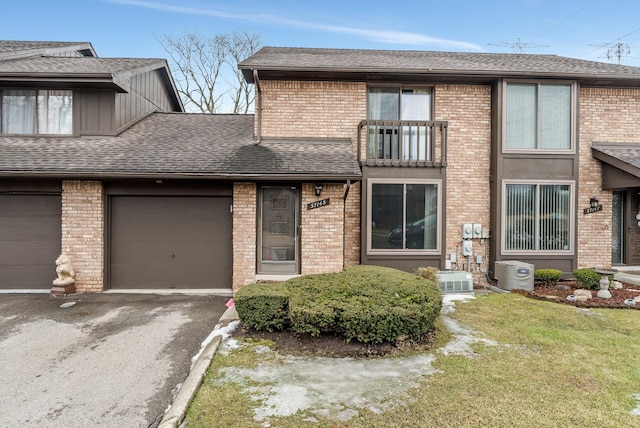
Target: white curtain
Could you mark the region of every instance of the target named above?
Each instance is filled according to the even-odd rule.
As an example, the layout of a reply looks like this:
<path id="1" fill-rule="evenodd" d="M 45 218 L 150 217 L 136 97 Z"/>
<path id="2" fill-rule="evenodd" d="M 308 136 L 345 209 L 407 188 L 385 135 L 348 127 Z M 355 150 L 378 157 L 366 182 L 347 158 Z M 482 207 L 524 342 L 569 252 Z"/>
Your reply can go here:
<path id="1" fill-rule="evenodd" d="M 2 90 L 2 116 L 1 118 L 3 134 L 36 134 L 35 123 L 36 91 L 14 90 Z"/>
<path id="2" fill-rule="evenodd" d="M 38 122 L 40 134 L 72 134 L 72 114 L 73 112 L 71 91 L 55 90 L 38 91 Z"/>

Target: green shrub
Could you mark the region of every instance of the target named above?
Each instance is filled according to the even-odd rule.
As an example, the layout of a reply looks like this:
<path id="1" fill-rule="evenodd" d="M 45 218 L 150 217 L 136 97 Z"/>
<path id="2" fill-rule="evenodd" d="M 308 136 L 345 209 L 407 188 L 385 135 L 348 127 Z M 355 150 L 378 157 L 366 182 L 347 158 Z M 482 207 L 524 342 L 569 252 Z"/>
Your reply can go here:
<path id="1" fill-rule="evenodd" d="M 585 288 L 590 289 L 595 289 L 599 288 L 599 284 L 601 276 L 597 273 L 591 268 L 583 268 L 572 271 L 574 276 Z"/>
<path id="2" fill-rule="evenodd" d="M 420 267 L 416 269 L 416 274 L 428 280 L 437 284 L 439 282 L 438 269 L 434 267 Z"/>
<path id="3" fill-rule="evenodd" d="M 272 332 L 276 330 L 283 330 L 288 319 L 289 291 L 289 287 L 284 283 L 268 283 L 264 284 L 256 283 L 241 288 L 234 296 L 234 305 L 243 324 L 247 327 L 259 330 L 264 330 Z"/>
<path id="4" fill-rule="evenodd" d="M 534 280 L 536 281 L 543 282 L 547 286 L 553 287 L 557 284 L 561 277 L 562 271 L 554 269 L 539 269 L 534 271 Z"/>
<path id="5" fill-rule="evenodd" d="M 413 274 L 377 266 L 352 266 L 340 273 L 309 275 L 288 280 L 283 294 L 271 293 L 268 299 L 258 299 L 261 305 L 253 304 L 250 308 L 247 302 L 247 292 L 241 293 L 246 287 L 237 293 L 244 306 L 237 309 L 241 320 L 245 325 L 258 329 L 284 325 L 284 319 L 289 320 L 292 330 L 317 336 L 326 331 L 342 335 L 348 340 L 355 339 L 364 343 L 394 342 L 404 337 L 417 338 L 432 328 L 442 306 L 442 296 L 436 283 Z M 246 313 L 251 309 L 257 310 L 266 309 L 270 314 L 255 315 Z M 275 303 L 275 296 L 288 298 L 288 304 Z M 268 323 L 268 317 L 276 315 L 279 319 L 274 323 Z M 252 286 L 252 294 L 264 288 Z M 286 316 L 282 316 L 281 310 L 289 311 Z"/>

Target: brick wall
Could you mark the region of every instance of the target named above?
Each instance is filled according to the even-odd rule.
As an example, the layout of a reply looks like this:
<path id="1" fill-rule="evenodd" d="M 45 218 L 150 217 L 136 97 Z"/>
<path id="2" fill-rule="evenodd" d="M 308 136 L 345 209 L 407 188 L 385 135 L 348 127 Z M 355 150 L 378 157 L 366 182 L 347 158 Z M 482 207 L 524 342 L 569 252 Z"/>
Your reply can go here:
<path id="1" fill-rule="evenodd" d="M 578 193 L 578 267 L 611 266 L 611 245 L 612 235 L 611 224 L 612 214 L 611 205 L 612 193 L 601 189 L 601 163 L 594 159 L 591 152 L 592 142 L 640 143 L 640 134 L 637 127 L 640 122 L 640 89 L 592 88 L 580 88 L 579 138 L 579 159 L 580 163 Z M 586 215 L 582 214 L 582 209 L 589 206 L 589 200 L 595 196 L 603 206 L 602 211 Z"/>
<path id="2" fill-rule="evenodd" d="M 261 82 L 262 94 L 262 137 L 269 137 L 350 138 L 354 145 L 354 151 L 357 143 L 357 127 L 359 122 L 366 118 L 366 85 L 361 82 L 288 81 L 276 81 L 266 80 Z"/>
<path id="3" fill-rule="evenodd" d="M 346 207 L 345 224 L 345 253 L 344 266 L 351 266 L 360 264 L 360 244 L 361 240 L 360 227 L 361 220 L 360 215 L 361 182 L 352 183 L 345 203 Z"/>
<path id="4" fill-rule="evenodd" d="M 458 253 L 458 260 L 462 261 L 460 250 L 462 223 L 479 223 L 488 229 L 490 218 L 489 182 L 491 142 L 491 87 L 482 85 L 437 85 L 435 89 L 435 120 L 449 121 L 447 148 L 448 162 L 446 170 L 446 242 L 443 251 L 446 257 L 453 252 Z M 481 255 L 485 264 L 488 260 L 488 251 L 487 240 L 482 244 L 477 239 L 473 241 L 474 255 Z M 472 265 L 477 281 L 480 276 L 479 272 L 484 266 Z"/>
<path id="5" fill-rule="evenodd" d="M 313 183 L 306 183 L 302 185 L 301 236 L 301 275 L 320 273 L 337 272 L 342 271 L 344 256 L 344 230 L 343 226 L 344 210 L 343 196 L 344 192 L 344 184 L 323 184 L 323 189 L 320 197 L 315 196 Z M 308 203 L 329 198 L 329 205 L 309 210 L 307 208 Z"/>
<path id="6" fill-rule="evenodd" d="M 254 282 L 256 273 L 256 255 L 257 237 L 256 233 L 257 209 L 257 188 L 255 183 L 234 183 L 233 194 L 233 276 L 232 285 L 234 292 L 243 286 Z"/>
<path id="7" fill-rule="evenodd" d="M 78 292 L 99 292 L 103 291 L 104 233 L 104 203 L 102 182 L 96 181 L 84 181 L 68 180 L 62 182 L 62 253 L 68 255 L 76 274 L 75 286 Z"/>

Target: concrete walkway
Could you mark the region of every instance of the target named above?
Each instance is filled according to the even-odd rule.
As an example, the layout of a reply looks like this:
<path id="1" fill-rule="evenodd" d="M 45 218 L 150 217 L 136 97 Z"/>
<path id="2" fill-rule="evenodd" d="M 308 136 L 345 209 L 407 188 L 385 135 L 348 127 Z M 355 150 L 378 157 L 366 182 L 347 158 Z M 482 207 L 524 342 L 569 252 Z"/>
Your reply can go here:
<path id="1" fill-rule="evenodd" d="M 0 301 L 0 426 L 45 427 L 145 427 L 158 425 L 191 370 L 192 358 L 199 353 L 202 343 L 210 334 L 227 308 L 225 304 L 230 297 L 202 295 L 104 294 L 83 294 L 57 299 L 41 294 L 2 294 Z"/>

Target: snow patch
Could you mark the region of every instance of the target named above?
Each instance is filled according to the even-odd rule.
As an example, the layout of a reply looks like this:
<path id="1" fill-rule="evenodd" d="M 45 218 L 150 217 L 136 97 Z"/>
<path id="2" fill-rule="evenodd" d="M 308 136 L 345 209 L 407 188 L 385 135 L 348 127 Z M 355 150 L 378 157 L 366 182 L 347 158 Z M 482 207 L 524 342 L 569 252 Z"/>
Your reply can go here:
<path id="1" fill-rule="evenodd" d="M 358 414 L 357 409 L 366 409 L 379 413 L 402 404 L 411 388 L 417 387 L 422 376 L 433 374 L 437 371 L 431 365 L 435 358 L 432 354 L 395 358 L 364 359 L 284 356 L 277 354 L 275 359 L 261 364 L 255 368 L 228 367 L 220 371 L 221 377 L 216 384 L 232 382 L 245 386 L 251 397 L 260 406 L 254 410 L 255 421 L 263 421 L 272 416 L 279 417 L 291 415 L 301 410 L 308 410 L 314 415 L 336 420 L 347 420 Z"/>
<path id="2" fill-rule="evenodd" d="M 201 344 L 201 346 L 198 352 L 191 360 L 191 369 L 193 367 L 204 350 L 207 345 L 217 336 L 222 336 L 222 341 L 228 338 L 234 329 L 238 326 L 240 322 L 239 319 L 231 322 L 227 325 L 223 327 L 221 323 L 217 324 L 209 335 Z"/>
<path id="3" fill-rule="evenodd" d="M 636 393 L 637 394 L 633 394 L 633 398 L 636 402 L 636 406 L 631 412 L 632 415 L 636 415 L 640 416 L 640 394 Z"/>
<path id="4" fill-rule="evenodd" d="M 443 296 L 443 307 L 441 313 L 441 320 L 454 337 L 444 348 L 437 350 L 445 355 L 463 355 L 469 357 L 476 357 L 477 355 L 470 346 L 475 343 L 483 343 L 488 346 L 497 346 L 498 342 L 481 337 L 481 333 L 466 327 L 457 321 L 447 316 L 455 311 L 455 302 L 470 300 L 476 297 L 470 294 L 452 294 Z"/>

